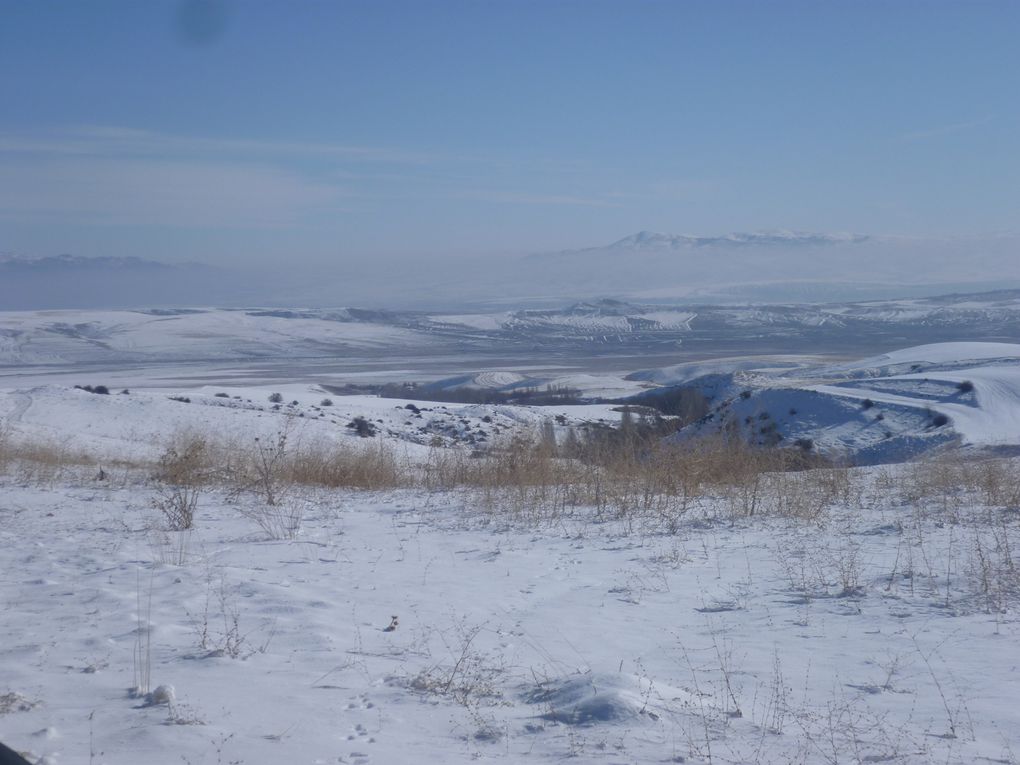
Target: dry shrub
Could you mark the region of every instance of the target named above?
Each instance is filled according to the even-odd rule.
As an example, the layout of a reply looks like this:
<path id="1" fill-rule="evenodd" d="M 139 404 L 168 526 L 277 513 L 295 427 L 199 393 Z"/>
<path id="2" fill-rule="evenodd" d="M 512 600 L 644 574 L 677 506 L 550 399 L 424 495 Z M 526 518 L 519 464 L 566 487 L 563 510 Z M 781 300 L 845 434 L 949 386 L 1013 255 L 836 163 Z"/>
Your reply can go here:
<path id="1" fill-rule="evenodd" d="M 152 500 L 153 507 L 161 514 L 167 531 L 186 531 L 193 527 L 195 514 L 201 489 L 193 485 L 167 485 L 160 486 Z"/>
<path id="2" fill-rule="evenodd" d="M 216 472 L 235 495 L 246 493 L 256 493 L 269 506 L 280 505 L 293 486 L 309 486 L 374 490 L 407 486 L 414 483 L 411 471 L 391 444 L 384 441 L 353 444 L 323 440 L 304 442 L 293 436 L 290 428 L 286 428 L 272 437 L 251 439 L 248 443 L 215 444 L 210 452 L 218 457 Z"/>
<path id="3" fill-rule="evenodd" d="M 300 532 L 304 518 L 305 507 L 303 502 L 299 499 L 290 497 L 275 504 L 270 504 L 266 502 L 256 502 L 252 504 L 242 504 L 239 509 L 241 514 L 258 525 L 271 540 L 293 539 Z"/>
<path id="4" fill-rule="evenodd" d="M 213 446 L 207 437 L 193 430 L 182 430 L 172 436 L 158 462 L 156 476 L 156 480 L 169 485 L 193 487 L 210 481 L 216 476 L 217 466 Z"/>
<path id="5" fill-rule="evenodd" d="M 10 447 L 11 434 L 9 425 L 4 421 L 0 421 L 0 474 L 6 470 L 10 457 L 9 451 Z"/>
<path id="6" fill-rule="evenodd" d="M 1016 513 L 991 511 L 983 513 L 982 517 L 969 524 L 969 545 L 964 570 L 976 592 L 981 598 L 987 613 L 1004 613 L 1020 596 L 1020 563 L 1017 559 L 1020 549 L 1016 544 L 1020 531 Z"/>
<path id="7" fill-rule="evenodd" d="M 980 493 L 983 504 L 992 506 L 1011 507 L 1015 508 L 1020 506 L 1020 467 L 1015 461 L 1001 460 L 983 460 L 970 464 L 967 477 L 968 485 Z"/>
<path id="8" fill-rule="evenodd" d="M 407 466 L 402 465 L 392 447 L 381 441 L 367 445 L 350 446 L 343 444 L 322 442 L 300 445 L 287 455 L 281 470 L 284 480 L 300 485 L 374 490 L 407 486 L 412 482 Z"/>
<path id="9" fill-rule="evenodd" d="M 900 490 L 902 499 L 908 502 L 921 504 L 932 510 L 955 516 L 963 506 L 977 502 L 984 505 L 1002 507 L 1017 507 L 1020 503 L 1020 467 L 1015 460 L 999 459 L 977 459 L 954 453 L 947 453 L 931 459 L 923 459 L 906 466 Z"/>
<path id="10" fill-rule="evenodd" d="M 922 505 L 933 512 L 939 512 L 946 520 L 954 517 L 965 500 L 970 470 L 965 461 L 952 454 L 942 454 L 931 458 L 923 459 L 908 464 L 905 468 L 900 487 L 900 495 L 906 503 Z"/>
<path id="11" fill-rule="evenodd" d="M 685 517 L 707 497 L 721 498 L 727 515 L 748 517 L 764 513 L 814 519 L 831 502 L 860 496 L 847 470 L 805 471 L 823 461 L 798 450 L 755 447 L 720 435 L 677 444 L 664 443 L 656 437 L 616 436 L 608 438 L 601 432 L 567 449 L 560 449 L 540 432 L 515 435 L 475 458 L 451 450 L 434 449 L 425 466 L 425 484 L 430 489 L 463 486 L 477 488 L 483 507 L 517 520 L 554 520 L 569 514 L 572 507 L 592 506 L 596 519 L 636 520 L 668 533 L 676 533 Z"/>
<path id="12" fill-rule="evenodd" d="M 467 485 L 475 467 L 472 456 L 460 449 L 450 449 L 437 446 L 432 446 L 429 451 L 427 459 L 421 467 L 422 480 L 426 489 L 430 491 L 438 491 L 449 490 L 459 486 Z"/>
<path id="13" fill-rule="evenodd" d="M 738 439 L 723 436 L 712 436 L 676 444 L 639 444 L 630 449 L 612 449 L 596 455 L 607 475 L 602 491 L 608 504 L 620 512 L 652 513 L 671 526 L 705 496 L 722 496 L 727 515 L 748 517 L 767 512 L 800 516 L 814 514 L 802 507 L 811 495 L 830 496 L 832 492 L 828 487 L 809 490 L 814 471 L 794 475 L 789 471 L 800 471 L 821 463 L 820 458 L 808 456 L 798 450 L 754 447 Z"/>
<path id="14" fill-rule="evenodd" d="M 560 518 L 573 507 L 586 502 L 585 469 L 575 461 L 558 455 L 556 446 L 539 432 L 525 432 L 516 434 L 496 444 L 487 452 L 473 456 L 462 453 L 454 458 L 433 455 L 426 466 L 426 484 L 459 485 L 474 489 L 482 507 L 491 512 L 498 512 L 509 520 L 536 522 Z"/>
<path id="15" fill-rule="evenodd" d="M 71 471 L 81 468 L 95 469 L 98 476 L 101 465 L 105 467 L 128 468 L 138 467 L 137 463 L 124 460 L 100 460 L 96 455 L 56 442 L 18 438 L 11 430 L 5 429 L 0 435 L 0 471 L 13 475 L 20 481 L 45 483 L 54 481 Z"/>

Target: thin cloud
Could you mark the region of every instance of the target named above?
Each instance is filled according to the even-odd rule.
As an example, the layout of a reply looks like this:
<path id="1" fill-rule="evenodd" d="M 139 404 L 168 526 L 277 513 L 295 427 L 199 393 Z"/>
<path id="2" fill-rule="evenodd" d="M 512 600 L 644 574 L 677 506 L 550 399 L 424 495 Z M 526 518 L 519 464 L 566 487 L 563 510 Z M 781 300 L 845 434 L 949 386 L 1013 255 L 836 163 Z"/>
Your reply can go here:
<path id="1" fill-rule="evenodd" d="M 310 142 L 273 141 L 239 138 L 214 138 L 178 135 L 116 126 L 83 125 L 38 136 L 0 134 L 0 153 L 62 154 L 93 156 L 148 156 L 155 157 L 213 155 L 231 155 L 254 158 L 289 157 L 307 156 L 359 161 L 413 164 L 424 164 L 441 160 L 436 155 L 393 148 Z"/>
<path id="2" fill-rule="evenodd" d="M 910 141 L 921 140 L 955 134 L 983 126 L 989 123 L 994 119 L 991 115 L 981 119 L 966 122 L 956 123 L 905 133 L 900 137 L 904 140 Z"/>
<path id="3" fill-rule="evenodd" d="M 320 216 L 341 212 L 349 195 L 343 188 L 316 183 L 284 169 L 247 164 L 207 163 L 147 159 L 82 157 L 37 163 L 21 163 L 5 168 L 5 182 L 0 188 L 0 218 L 18 221 L 125 226 L 159 226 L 262 229 L 299 226 Z"/>
<path id="4" fill-rule="evenodd" d="M 465 194 L 466 198 L 480 199 L 488 201 L 532 205 L 557 205 L 603 207 L 618 207 L 619 205 L 602 198 L 583 197 L 568 195 L 557 195 L 484 191 L 476 191 Z"/>

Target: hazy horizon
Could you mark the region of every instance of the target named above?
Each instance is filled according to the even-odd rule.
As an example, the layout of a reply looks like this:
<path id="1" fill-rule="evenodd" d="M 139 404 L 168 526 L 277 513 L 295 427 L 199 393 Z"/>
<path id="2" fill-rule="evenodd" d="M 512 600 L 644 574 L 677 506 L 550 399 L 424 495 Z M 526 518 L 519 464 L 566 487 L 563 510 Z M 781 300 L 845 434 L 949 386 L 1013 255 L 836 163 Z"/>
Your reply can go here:
<path id="1" fill-rule="evenodd" d="M 173 263 L 195 261 L 238 270 L 350 274 L 382 294 L 403 269 L 490 272 L 525 254 L 600 246 L 642 230 L 704 236 L 779 229 L 953 242 L 972 270 L 993 280 L 999 276 L 983 253 L 1017 234 L 1019 130 L 1020 53 L 1015 43 L 1020 7 L 1012 3 L 853 3 L 465 2 L 246 3 L 209 0 L 74 3 L 4 0 L 0 4 L 0 91 L 9 107 L 0 120 L 0 253 L 21 256 L 139 257 Z M 746 280 L 781 278 L 765 265 Z"/>

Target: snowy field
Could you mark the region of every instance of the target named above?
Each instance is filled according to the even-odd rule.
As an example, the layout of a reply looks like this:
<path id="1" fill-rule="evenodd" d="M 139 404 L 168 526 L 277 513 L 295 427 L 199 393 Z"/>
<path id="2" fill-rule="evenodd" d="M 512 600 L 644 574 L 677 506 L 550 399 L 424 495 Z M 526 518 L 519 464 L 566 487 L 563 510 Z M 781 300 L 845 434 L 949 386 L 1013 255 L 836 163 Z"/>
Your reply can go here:
<path id="1" fill-rule="evenodd" d="M 104 395 L 53 383 L 0 390 L 0 740 L 39 763 L 438 763 L 492 760 L 505 762 L 926 763 L 1017 762 L 1020 755 L 1020 620 L 1020 461 L 967 461 L 955 452 L 913 463 L 761 474 L 663 490 L 630 484 L 609 498 L 610 482 L 583 487 L 428 480 L 448 455 L 497 454 L 518 434 L 549 432 L 562 444 L 571 431 L 620 423 L 614 405 L 539 407 L 437 403 L 330 394 L 314 384 L 150 386 Z M 798 408 L 815 433 L 858 437 L 879 410 L 905 431 L 917 412 L 945 413 L 951 436 L 928 445 L 1016 446 L 1017 345 L 943 344 L 825 368 L 796 361 L 660 370 L 657 377 L 712 385 L 716 403 L 753 414 Z M 264 456 L 283 432 L 294 450 L 386 451 L 396 469 L 386 489 L 329 488 L 279 480 L 272 505 L 261 484 L 217 478 L 189 483 L 195 516 L 191 530 L 174 530 L 166 512 L 175 485 L 159 475 L 168 450 L 196 437 Z M 514 385 L 518 377 L 497 372 L 473 378 L 475 384 Z M 935 432 L 921 420 L 912 425 L 918 437 Z M 375 437 L 358 438 L 358 420 Z"/>
<path id="2" fill-rule="evenodd" d="M 40 763 L 230 762 L 551 762 L 573 757 L 592 762 L 1015 762 L 1020 745 L 1015 567 L 1006 559 L 1017 538 L 1017 507 L 993 507 L 955 490 L 907 502 L 898 488 L 915 480 L 897 470 L 872 468 L 847 473 L 844 498 L 811 520 L 733 515 L 729 500 L 706 498 L 669 534 L 644 517 L 601 518 L 582 508 L 527 521 L 466 491 L 296 491 L 286 500 L 302 521 L 294 537 L 273 539 L 244 512 L 257 499 L 204 492 L 192 532 L 161 531 L 151 487 L 136 475 L 111 474 L 101 483 L 85 472 L 40 484 L 7 476 L 2 485 L 0 738 Z"/>

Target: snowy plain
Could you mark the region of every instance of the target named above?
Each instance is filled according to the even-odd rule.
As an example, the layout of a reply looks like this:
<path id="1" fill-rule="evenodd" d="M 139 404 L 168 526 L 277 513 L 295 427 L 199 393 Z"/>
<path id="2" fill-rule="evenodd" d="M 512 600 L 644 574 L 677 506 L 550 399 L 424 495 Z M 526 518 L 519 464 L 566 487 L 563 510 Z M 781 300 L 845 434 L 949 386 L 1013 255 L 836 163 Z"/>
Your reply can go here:
<path id="1" fill-rule="evenodd" d="M 807 518 L 777 511 L 766 492 L 756 515 L 745 513 L 747 497 L 716 490 L 698 496 L 668 525 L 654 514 L 606 513 L 582 505 L 521 510 L 518 499 L 469 488 L 362 491 L 291 487 L 282 506 L 298 521 L 292 534 L 273 536 L 251 518 L 260 497 L 212 486 L 200 493 L 193 530 L 175 533 L 161 526 L 152 468 L 119 467 L 124 459 L 151 465 L 178 432 L 197 432 L 249 441 L 288 429 L 293 442 L 365 445 L 346 424 L 364 416 L 407 465 L 425 464 L 437 451 L 479 447 L 561 416 L 556 429 L 619 420 L 611 404 L 539 408 L 331 396 L 314 384 L 291 385 L 152 387 L 101 396 L 61 384 L 23 386 L 0 392 L 0 419 L 9 438 L 72 445 L 105 461 L 35 474 L 11 465 L 0 476 L 0 739 L 36 762 L 338 763 L 469 762 L 802 762 L 1017 762 L 1020 746 L 1016 545 L 1019 505 L 979 486 L 937 481 L 952 470 L 940 461 L 789 474 L 807 496 L 829 485 Z M 825 383 L 797 368 L 734 369 L 736 384 L 760 386 L 734 407 L 771 395 L 854 400 L 868 383 L 871 398 L 906 396 L 911 411 L 939 395 L 920 385 L 973 380 L 969 419 L 949 408 L 959 434 L 986 443 L 1009 441 L 1016 348 L 930 348 L 828 370 Z M 1003 461 L 996 481 L 1016 484 L 1017 462 Z M 878 384 L 907 386 L 908 393 L 875 393 Z M 504 385 L 517 380 L 499 373 L 485 380 Z"/>

